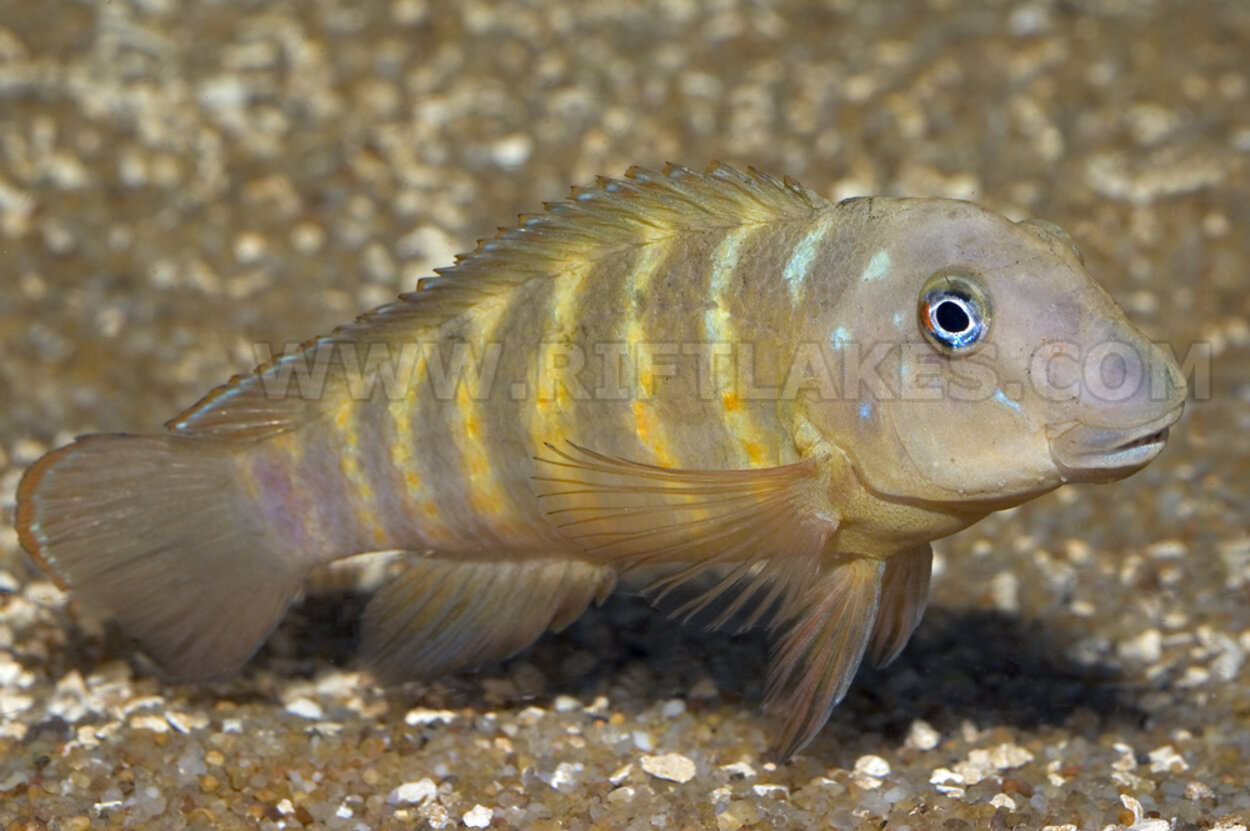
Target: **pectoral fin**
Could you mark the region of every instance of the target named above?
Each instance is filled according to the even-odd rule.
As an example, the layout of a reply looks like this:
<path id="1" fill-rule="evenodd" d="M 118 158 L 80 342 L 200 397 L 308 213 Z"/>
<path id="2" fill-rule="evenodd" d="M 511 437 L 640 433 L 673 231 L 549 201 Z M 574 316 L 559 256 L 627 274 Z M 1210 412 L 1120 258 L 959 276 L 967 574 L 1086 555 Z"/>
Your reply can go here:
<path id="1" fill-rule="evenodd" d="M 826 722 L 833 708 L 844 696 L 864 655 L 878 611 L 878 605 L 886 564 L 879 560 L 863 557 L 848 560 L 826 568 L 802 593 L 799 612 L 791 617 L 775 643 L 764 703 L 765 711 L 781 724 L 775 739 L 775 748 L 781 760 L 787 760 L 812 739 Z"/>
<path id="2" fill-rule="evenodd" d="M 654 599 L 662 599 L 671 590 L 714 568 L 721 575 L 714 585 L 677 609 L 675 615 L 685 618 L 698 614 L 732 590 L 738 591 L 708 625 L 721 626 L 749 607 L 743 627 L 765 620 L 783 620 L 801 589 L 816 571 L 827 539 L 837 529 L 837 518 L 821 484 L 819 459 L 811 458 L 790 465 L 750 470 L 701 470 L 666 468 L 613 458 L 570 443 L 565 450 L 548 444 L 550 455 L 540 459 L 540 475 L 535 476 L 553 522 L 593 560 L 612 564 L 623 571 L 649 565 L 685 564 L 647 589 Z"/>
<path id="3" fill-rule="evenodd" d="M 367 608 L 363 624 L 363 652 L 368 665 L 384 678 L 395 680 L 417 677 L 431 678 L 461 668 L 511 656 L 549 630 L 560 630 L 579 616 L 592 601 L 602 603 L 616 582 L 613 569 L 568 559 L 534 559 L 507 561 L 462 561 L 424 556 L 414 561 L 405 572 L 379 590 Z"/>
<path id="4" fill-rule="evenodd" d="M 928 600 L 932 560 L 932 549 L 927 543 L 909 551 L 890 557 L 886 563 L 877 618 L 868 652 L 875 666 L 882 667 L 892 662 L 904 648 L 923 614 Z"/>

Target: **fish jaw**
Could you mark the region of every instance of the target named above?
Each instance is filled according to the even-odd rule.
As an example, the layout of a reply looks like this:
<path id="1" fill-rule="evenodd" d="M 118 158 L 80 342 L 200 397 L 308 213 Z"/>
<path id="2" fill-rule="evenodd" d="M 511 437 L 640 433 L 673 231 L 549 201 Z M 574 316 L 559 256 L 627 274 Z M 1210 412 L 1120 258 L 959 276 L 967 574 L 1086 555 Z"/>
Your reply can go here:
<path id="1" fill-rule="evenodd" d="M 1183 403 L 1159 417 L 1143 424 L 1125 428 L 1113 428 L 1070 422 L 1048 430 L 1051 455 L 1065 482 L 1108 482 L 1123 478 L 1139 470 L 1159 455 L 1166 444 L 1170 426 L 1179 419 L 1183 411 Z"/>

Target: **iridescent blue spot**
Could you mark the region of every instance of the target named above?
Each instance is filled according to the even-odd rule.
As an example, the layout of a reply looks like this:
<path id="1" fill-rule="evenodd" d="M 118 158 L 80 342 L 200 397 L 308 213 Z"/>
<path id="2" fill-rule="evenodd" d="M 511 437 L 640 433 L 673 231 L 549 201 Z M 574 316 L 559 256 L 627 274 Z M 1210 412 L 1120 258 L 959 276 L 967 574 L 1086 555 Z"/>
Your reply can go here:
<path id="1" fill-rule="evenodd" d="M 859 408 L 858 415 L 861 420 L 866 420 L 872 417 L 873 408 L 870 402 L 862 402 Z"/>
<path id="2" fill-rule="evenodd" d="M 1023 414 L 1023 409 L 1020 403 L 1010 398 L 1004 393 L 1002 389 L 996 389 L 992 397 L 997 402 L 1019 413 Z"/>

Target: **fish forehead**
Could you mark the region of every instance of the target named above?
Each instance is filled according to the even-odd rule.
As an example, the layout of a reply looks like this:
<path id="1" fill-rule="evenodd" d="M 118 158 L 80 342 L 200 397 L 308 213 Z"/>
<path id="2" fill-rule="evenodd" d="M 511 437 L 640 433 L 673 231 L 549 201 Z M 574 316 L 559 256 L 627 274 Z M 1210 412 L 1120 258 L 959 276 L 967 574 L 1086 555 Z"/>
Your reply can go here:
<path id="1" fill-rule="evenodd" d="M 891 259 L 896 263 L 904 263 L 952 265 L 962 263 L 979 266 L 984 269 L 1009 271 L 1013 268 L 1038 263 L 1058 266 L 1066 261 L 1059 251 L 1036 234 L 1001 215 L 969 202 L 944 198 L 902 198 L 878 201 L 886 203 L 878 215 L 883 249 L 891 252 Z"/>

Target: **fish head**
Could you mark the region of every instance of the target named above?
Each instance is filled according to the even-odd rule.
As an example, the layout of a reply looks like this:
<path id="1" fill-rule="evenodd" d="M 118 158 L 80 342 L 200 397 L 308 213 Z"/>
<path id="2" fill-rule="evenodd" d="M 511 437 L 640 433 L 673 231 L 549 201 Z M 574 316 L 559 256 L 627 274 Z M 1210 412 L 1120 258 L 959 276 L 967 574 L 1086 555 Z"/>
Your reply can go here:
<path id="1" fill-rule="evenodd" d="M 873 200 L 865 208 L 872 217 L 840 302 L 840 328 L 859 341 L 860 366 L 848 381 L 833 427 L 866 486 L 880 494 L 907 501 L 993 504 L 991 509 L 1014 504 L 1067 482 L 1108 481 L 1127 476 L 1155 458 L 1164 447 L 1170 425 L 1180 417 L 1186 393 L 1185 379 L 1170 352 L 1149 340 L 1091 277 L 1075 244 L 1059 227 L 1040 219 L 1014 222 L 968 203 L 945 199 Z M 880 362 L 874 364 L 869 353 L 876 347 Z"/>

